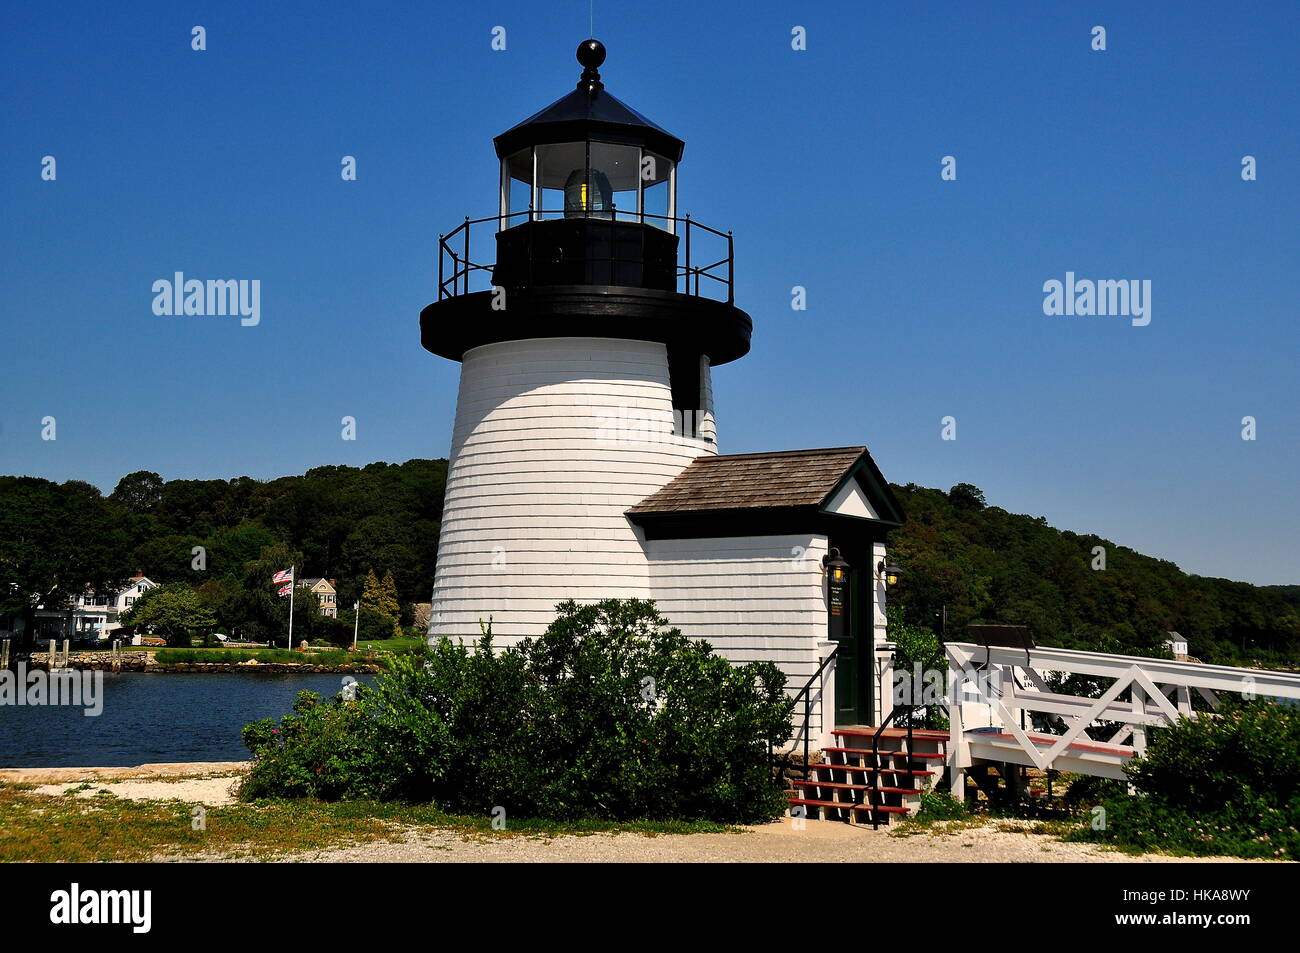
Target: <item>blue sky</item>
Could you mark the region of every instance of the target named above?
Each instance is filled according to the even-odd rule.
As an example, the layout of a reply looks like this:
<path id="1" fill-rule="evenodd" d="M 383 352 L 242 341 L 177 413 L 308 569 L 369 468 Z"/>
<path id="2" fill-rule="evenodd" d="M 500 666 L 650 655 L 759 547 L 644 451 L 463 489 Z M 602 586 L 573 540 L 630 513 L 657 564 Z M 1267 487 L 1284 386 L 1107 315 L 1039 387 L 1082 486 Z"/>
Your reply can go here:
<path id="1" fill-rule="evenodd" d="M 692 4 L 596 4 L 595 33 L 607 46 L 606 88 L 687 142 L 680 178 L 680 210 L 736 234 L 737 302 L 756 322 L 752 354 L 715 372 L 720 444 L 724 453 L 866 443 L 890 480 L 936 486 L 974 482 L 993 504 L 1114 539 L 1194 572 L 1262 583 L 1300 582 L 1298 329 L 1300 8 L 1296 3 L 1125 3 Z M 578 77 L 572 49 L 588 34 L 586 1 L 538 4 L 144 3 L 5 6 L 0 203 L 5 377 L 0 414 L 0 472 L 89 481 L 109 490 L 124 472 L 152 468 L 168 478 L 274 477 L 321 465 L 444 456 L 448 449 L 459 368 L 419 348 L 418 311 L 433 298 L 438 233 L 494 210 L 497 169 L 490 138 L 569 91 Z M 178 270 L 190 277 L 261 279 L 261 324 L 242 328 L 237 318 L 154 316 L 151 283 Z M 1152 281 L 1151 322 L 1043 314 L 1044 281 L 1078 277 Z M 341 156 L 357 156 L 358 181 L 340 180 Z M 207 51 L 190 50 L 193 25 L 207 28 Z M 792 286 L 807 288 L 807 311 L 790 309 Z M 1242 156 L 1256 156 L 1258 180 L 1242 181 Z M 940 180 L 944 155 L 957 158 L 957 181 Z M 357 440 L 340 439 L 342 416 L 357 418 Z M 57 418 L 57 441 L 41 440 L 42 417 Z M 806 27 L 807 50 L 791 50 L 791 27 Z M 57 180 L 41 181 L 43 156 L 56 157 Z M 1091 50 L 1093 26 L 1107 28 L 1107 50 Z M 945 415 L 957 418 L 957 440 L 940 440 Z M 1258 419 L 1256 441 L 1240 439 L 1245 415 Z M 491 50 L 492 27 L 505 26 L 507 50 Z"/>

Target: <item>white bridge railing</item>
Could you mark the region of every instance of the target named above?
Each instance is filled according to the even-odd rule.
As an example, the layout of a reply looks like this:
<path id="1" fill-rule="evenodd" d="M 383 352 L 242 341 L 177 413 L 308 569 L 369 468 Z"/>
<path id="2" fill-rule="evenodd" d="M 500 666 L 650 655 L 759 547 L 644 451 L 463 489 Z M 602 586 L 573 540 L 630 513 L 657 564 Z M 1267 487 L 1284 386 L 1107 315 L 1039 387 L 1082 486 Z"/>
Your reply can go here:
<path id="1" fill-rule="evenodd" d="M 1182 717 L 1197 717 L 1191 701 L 1193 691 L 1213 710 L 1219 708 L 1219 693 L 1300 700 L 1300 675 L 1242 668 L 1043 647 L 1026 648 L 950 643 L 946 647 L 949 664 L 947 697 L 951 729 L 948 757 L 954 797 L 964 797 L 964 771 L 976 761 L 998 761 L 1123 778 L 1122 764 L 1145 752 L 1148 728 L 1170 726 Z M 1051 688 L 1049 676 L 1072 674 L 1112 680 L 1099 697 L 1072 695 Z M 1051 731 L 1033 731 L 1034 716 L 1052 722 Z"/>

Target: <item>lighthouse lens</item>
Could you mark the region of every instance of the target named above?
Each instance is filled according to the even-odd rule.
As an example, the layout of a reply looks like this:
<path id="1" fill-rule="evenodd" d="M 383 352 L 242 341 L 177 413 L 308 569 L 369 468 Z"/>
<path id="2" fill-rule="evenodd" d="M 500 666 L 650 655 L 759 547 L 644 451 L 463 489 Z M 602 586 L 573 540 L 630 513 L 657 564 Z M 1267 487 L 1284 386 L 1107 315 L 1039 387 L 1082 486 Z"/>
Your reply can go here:
<path id="1" fill-rule="evenodd" d="M 585 174 L 583 169 L 574 169 L 567 178 L 564 190 L 564 210 L 566 218 L 588 217 L 613 218 L 612 192 L 608 178 L 604 173 L 596 169 L 592 169 L 589 174 Z"/>

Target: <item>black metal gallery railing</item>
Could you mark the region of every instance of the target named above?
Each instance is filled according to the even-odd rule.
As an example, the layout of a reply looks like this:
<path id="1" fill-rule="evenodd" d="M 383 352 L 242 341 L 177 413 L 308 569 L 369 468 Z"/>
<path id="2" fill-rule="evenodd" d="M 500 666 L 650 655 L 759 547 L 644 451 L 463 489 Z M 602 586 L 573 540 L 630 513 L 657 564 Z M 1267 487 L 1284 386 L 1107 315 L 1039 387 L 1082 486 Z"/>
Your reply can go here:
<path id="1" fill-rule="evenodd" d="M 488 289 L 497 282 L 499 269 L 508 267 L 514 283 L 526 285 L 568 283 L 617 284 L 617 280 L 560 281 L 552 276 L 583 268 L 612 276 L 643 269 L 647 279 L 636 284 L 734 303 L 734 251 L 732 234 L 706 226 L 691 218 L 642 213 L 598 212 L 583 216 L 564 217 L 563 211 L 530 210 L 464 221 L 451 232 L 439 235 L 438 300 Z M 569 240 L 559 244 L 547 241 L 546 229 L 563 223 L 583 229 L 582 243 Z M 479 247 L 495 237 L 490 255 Z"/>

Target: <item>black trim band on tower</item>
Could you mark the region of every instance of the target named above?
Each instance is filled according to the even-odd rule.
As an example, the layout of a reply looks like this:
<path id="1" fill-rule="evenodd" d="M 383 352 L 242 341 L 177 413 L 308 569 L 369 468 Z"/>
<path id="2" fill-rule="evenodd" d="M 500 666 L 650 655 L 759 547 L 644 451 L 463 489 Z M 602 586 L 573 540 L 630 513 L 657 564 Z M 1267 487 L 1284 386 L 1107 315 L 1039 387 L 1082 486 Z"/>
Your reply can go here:
<path id="1" fill-rule="evenodd" d="M 459 362 L 470 348 L 503 341 L 559 337 L 594 337 L 657 342 L 707 355 L 713 367 L 743 357 L 749 351 L 753 324 L 748 314 L 733 305 L 703 297 L 653 289 L 594 285 L 570 285 L 503 289 L 503 297 L 492 291 L 475 292 L 437 300 L 423 309 L 420 319 L 422 347 L 437 355 Z"/>

